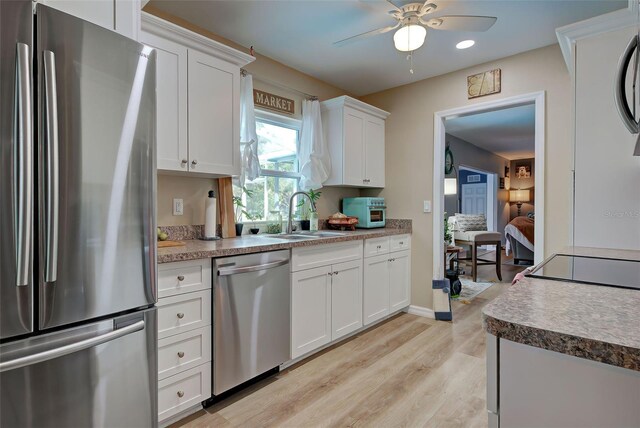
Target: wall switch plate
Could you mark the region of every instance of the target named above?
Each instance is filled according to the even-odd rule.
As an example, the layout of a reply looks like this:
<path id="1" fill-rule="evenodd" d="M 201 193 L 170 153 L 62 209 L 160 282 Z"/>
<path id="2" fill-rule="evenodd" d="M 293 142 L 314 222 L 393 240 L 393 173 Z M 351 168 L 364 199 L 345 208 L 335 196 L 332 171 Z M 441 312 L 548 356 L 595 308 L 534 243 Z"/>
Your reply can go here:
<path id="1" fill-rule="evenodd" d="M 424 213 L 430 213 L 431 211 L 431 201 L 429 200 L 425 200 L 423 203 L 423 209 Z"/>
<path id="2" fill-rule="evenodd" d="M 183 207 L 184 209 L 183 199 L 175 198 L 173 200 L 173 214 L 174 216 L 178 216 L 183 215 Z"/>

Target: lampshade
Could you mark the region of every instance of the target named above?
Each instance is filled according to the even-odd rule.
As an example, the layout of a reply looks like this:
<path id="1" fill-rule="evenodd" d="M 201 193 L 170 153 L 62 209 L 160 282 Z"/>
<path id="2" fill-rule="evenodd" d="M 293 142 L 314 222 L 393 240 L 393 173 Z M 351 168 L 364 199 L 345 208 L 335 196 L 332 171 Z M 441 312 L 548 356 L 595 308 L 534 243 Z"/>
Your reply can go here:
<path id="1" fill-rule="evenodd" d="M 445 178 L 444 183 L 444 194 L 447 195 L 453 195 L 457 194 L 457 179 L 455 178 Z"/>
<path id="2" fill-rule="evenodd" d="M 513 202 L 529 202 L 530 200 L 530 190 L 527 189 L 523 190 L 519 189 L 517 190 L 510 190 L 510 201 Z"/>
<path id="3" fill-rule="evenodd" d="M 394 35 L 394 44 L 396 49 L 404 52 L 413 51 L 421 47 L 424 43 L 426 35 L 426 30 L 423 26 L 415 24 L 409 24 L 398 29 Z"/>

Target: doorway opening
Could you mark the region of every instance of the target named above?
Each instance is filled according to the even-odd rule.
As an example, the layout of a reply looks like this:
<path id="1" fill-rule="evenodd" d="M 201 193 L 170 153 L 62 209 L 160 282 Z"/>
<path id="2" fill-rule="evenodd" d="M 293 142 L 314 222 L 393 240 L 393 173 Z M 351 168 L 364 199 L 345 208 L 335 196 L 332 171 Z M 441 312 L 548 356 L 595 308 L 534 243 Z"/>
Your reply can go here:
<path id="1" fill-rule="evenodd" d="M 435 113 L 434 140 L 434 254 L 434 279 L 457 278 L 475 292 L 472 298 L 495 283 L 508 282 L 528 265 L 542 261 L 544 244 L 544 92 L 539 92 Z"/>

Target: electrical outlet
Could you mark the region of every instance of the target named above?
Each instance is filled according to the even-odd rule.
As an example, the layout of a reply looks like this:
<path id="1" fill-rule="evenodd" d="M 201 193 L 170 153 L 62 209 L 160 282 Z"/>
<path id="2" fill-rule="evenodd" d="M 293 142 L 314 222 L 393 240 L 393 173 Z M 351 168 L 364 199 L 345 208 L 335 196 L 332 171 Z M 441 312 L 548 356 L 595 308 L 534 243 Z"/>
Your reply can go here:
<path id="1" fill-rule="evenodd" d="M 174 216 L 178 216 L 183 215 L 183 211 L 184 207 L 183 203 L 183 199 L 178 198 L 174 198 L 173 201 L 173 214 Z"/>
<path id="2" fill-rule="evenodd" d="M 424 213 L 430 213 L 431 211 L 431 201 L 427 200 L 426 199 L 423 203 L 423 209 Z"/>

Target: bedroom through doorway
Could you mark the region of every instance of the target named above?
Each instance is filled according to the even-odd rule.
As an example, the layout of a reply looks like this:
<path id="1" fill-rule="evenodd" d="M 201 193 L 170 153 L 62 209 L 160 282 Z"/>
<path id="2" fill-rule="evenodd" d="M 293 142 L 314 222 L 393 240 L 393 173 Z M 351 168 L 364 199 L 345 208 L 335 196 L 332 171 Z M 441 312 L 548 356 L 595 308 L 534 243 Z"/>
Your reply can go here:
<path id="1" fill-rule="evenodd" d="M 536 213 L 542 209 L 544 200 L 542 190 L 536 184 L 543 181 L 542 162 L 537 162 L 543 138 L 536 139 L 537 129 L 540 125 L 537 111 L 539 107 L 534 96 L 527 100 L 490 106 L 480 106 L 466 112 L 440 116 L 442 121 L 442 139 L 436 148 L 442 147 L 442 208 L 441 226 L 443 240 L 442 275 L 451 281 L 453 307 L 482 297 L 482 293 L 496 284 L 511 283 L 516 274 L 532 265 L 542 252 L 536 239 L 542 234 L 535 229 L 542 227 L 543 211 L 536 224 Z"/>

